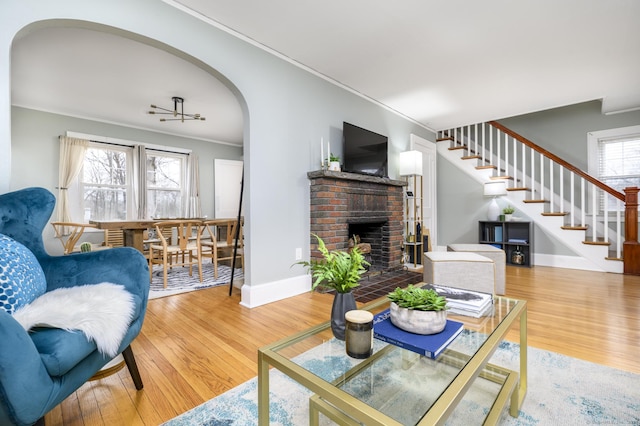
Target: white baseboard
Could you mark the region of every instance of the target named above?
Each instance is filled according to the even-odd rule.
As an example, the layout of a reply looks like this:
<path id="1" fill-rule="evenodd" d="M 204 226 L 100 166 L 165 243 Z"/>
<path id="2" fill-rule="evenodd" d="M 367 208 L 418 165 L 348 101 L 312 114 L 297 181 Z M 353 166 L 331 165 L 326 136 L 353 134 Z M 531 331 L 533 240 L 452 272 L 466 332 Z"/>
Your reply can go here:
<path id="1" fill-rule="evenodd" d="M 252 308 L 294 296 L 307 292 L 311 290 L 311 276 L 307 274 L 298 276 L 277 281 L 256 285 L 243 285 L 241 289 L 241 300 L 240 304 L 248 308 Z"/>
<path id="2" fill-rule="evenodd" d="M 545 266 L 572 269 L 584 270 L 602 272 L 606 272 L 586 259 L 581 257 L 575 256 L 551 255 L 534 253 L 532 265 L 537 266 Z"/>

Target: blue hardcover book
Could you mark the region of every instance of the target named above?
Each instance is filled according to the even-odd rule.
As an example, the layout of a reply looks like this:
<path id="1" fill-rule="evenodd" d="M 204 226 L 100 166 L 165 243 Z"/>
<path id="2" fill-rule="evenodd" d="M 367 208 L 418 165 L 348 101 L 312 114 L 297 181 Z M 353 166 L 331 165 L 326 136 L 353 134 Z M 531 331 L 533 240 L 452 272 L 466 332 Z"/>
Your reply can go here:
<path id="1" fill-rule="evenodd" d="M 495 237 L 494 241 L 498 242 L 502 242 L 503 240 L 503 231 L 502 226 L 496 226 L 495 229 Z"/>
<path id="2" fill-rule="evenodd" d="M 436 359 L 440 353 L 463 331 L 463 324 L 459 322 L 447 319 L 447 323 L 443 331 L 437 334 L 429 335 L 420 335 L 404 331 L 392 324 L 390 317 L 390 311 L 388 309 L 374 316 L 374 337 L 387 343 L 395 345 L 431 358 Z"/>

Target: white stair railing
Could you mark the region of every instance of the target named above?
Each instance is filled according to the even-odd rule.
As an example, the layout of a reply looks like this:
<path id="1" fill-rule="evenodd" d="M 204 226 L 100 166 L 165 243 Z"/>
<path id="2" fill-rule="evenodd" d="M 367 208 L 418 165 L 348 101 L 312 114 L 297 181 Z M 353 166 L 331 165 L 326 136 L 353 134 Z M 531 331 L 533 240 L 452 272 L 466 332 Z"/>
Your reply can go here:
<path id="1" fill-rule="evenodd" d="M 481 123 L 438 132 L 438 139 L 450 139 L 451 148 L 464 148 L 466 157 L 478 156 L 478 166 L 494 166 L 494 178 L 503 178 L 509 190 L 526 188 L 529 192 L 528 201 L 545 202 L 546 206 L 544 215 L 565 216 L 564 227 L 586 229 L 588 237 L 586 243 L 602 245 L 610 244 L 610 249 L 614 248 L 616 258 L 622 258 L 622 244 L 624 240 L 624 194 L 614 190 L 605 191 L 602 187 L 609 188 L 603 184 L 597 185 L 584 178 L 584 172 L 577 172 L 577 168 L 564 165 L 553 159 L 551 154 L 532 143 L 526 144 L 491 123 Z"/>

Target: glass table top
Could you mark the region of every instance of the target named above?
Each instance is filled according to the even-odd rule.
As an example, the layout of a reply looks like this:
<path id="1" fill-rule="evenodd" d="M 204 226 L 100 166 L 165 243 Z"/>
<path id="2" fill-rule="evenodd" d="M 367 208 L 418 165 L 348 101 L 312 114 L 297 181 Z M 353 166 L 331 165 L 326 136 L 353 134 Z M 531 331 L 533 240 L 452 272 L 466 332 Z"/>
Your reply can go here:
<path id="1" fill-rule="evenodd" d="M 497 340 L 487 344 L 490 337 L 499 327 L 503 335 L 515 321 L 526 302 L 496 296 L 492 312 L 487 316 L 476 318 L 449 314 L 447 318 L 464 323 L 464 330 L 435 360 L 375 339 L 373 356 L 363 360 L 351 358 L 346 353 L 344 341 L 334 339 L 328 322 L 279 342 L 270 349 L 291 363 L 310 373 L 315 380 L 329 383 L 378 411 L 403 424 L 417 424 L 432 406 L 454 382 L 471 359 L 481 357 L 484 366 L 497 346 Z M 495 370 L 491 383 L 483 384 L 486 392 L 498 394 L 503 378 L 501 372 Z M 376 314 L 389 307 L 389 301 L 384 298 L 362 307 Z"/>

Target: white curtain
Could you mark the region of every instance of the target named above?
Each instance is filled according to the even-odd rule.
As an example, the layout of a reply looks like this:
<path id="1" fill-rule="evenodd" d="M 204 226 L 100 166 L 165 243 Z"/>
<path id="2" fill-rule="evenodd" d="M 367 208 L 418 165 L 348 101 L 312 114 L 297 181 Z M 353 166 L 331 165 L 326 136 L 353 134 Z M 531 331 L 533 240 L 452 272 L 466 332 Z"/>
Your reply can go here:
<path id="1" fill-rule="evenodd" d="M 187 200 L 186 213 L 185 217 L 201 217 L 202 214 L 200 200 L 199 161 L 199 157 L 195 154 L 191 153 L 188 157 L 187 164 Z"/>
<path id="2" fill-rule="evenodd" d="M 137 219 L 147 219 L 147 199 L 146 195 L 147 187 L 147 182 L 146 153 L 146 149 L 144 145 L 136 145 L 133 150 L 133 158 L 134 156 L 133 166 L 134 170 L 133 175 L 133 198 L 135 205 L 135 210 L 134 214 Z"/>
<path id="3" fill-rule="evenodd" d="M 58 197 L 58 208 L 57 215 L 58 221 L 67 222 L 71 222 L 71 217 L 69 209 L 68 188 L 77 177 L 81 170 L 83 165 L 85 153 L 89 143 L 89 140 L 59 136 L 60 146 L 59 170 Z"/>

